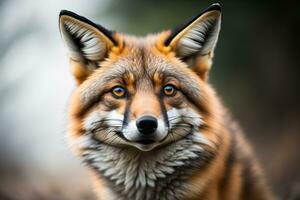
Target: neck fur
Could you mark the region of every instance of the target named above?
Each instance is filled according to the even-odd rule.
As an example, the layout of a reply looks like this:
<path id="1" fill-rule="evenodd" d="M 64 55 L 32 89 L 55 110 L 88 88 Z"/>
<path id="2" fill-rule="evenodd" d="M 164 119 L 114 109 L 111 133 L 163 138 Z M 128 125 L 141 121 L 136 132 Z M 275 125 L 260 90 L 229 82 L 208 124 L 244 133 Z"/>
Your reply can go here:
<path id="1" fill-rule="evenodd" d="M 83 161 L 97 172 L 101 178 L 104 178 L 110 187 L 110 189 L 118 199 L 135 199 L 156 200 L 160 199 L 164 200 L 182 198 L 187 191 L 187 185 L 186 180 L 194 171 L 208 162 L 211 155 L 204 150 L 202 145 L 208 145 L 208 140 L 200 133 L 193 133 L 182 139 L 167 146 L 155 149 L 150 152 L 143 152 L 133 148 L 120 148 L 107 145 L 96 141 L 87 135 L 81 136 L 79 143 L 82 146 L 88 147 L 82 155 Z"/>

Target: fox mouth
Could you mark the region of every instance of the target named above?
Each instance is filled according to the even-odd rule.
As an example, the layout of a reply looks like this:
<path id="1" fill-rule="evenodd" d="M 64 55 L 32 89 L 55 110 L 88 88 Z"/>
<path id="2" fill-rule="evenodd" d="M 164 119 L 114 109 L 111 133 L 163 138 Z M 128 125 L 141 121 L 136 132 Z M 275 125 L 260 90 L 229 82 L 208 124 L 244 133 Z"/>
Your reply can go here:
<path id="1" fill-rule="evenodd" d="M 152 144 L 156 142 L 155 140 L 149 139 L 141 139 L 143 140 L 139 140 L 135 142 L 145 145 Z"/>

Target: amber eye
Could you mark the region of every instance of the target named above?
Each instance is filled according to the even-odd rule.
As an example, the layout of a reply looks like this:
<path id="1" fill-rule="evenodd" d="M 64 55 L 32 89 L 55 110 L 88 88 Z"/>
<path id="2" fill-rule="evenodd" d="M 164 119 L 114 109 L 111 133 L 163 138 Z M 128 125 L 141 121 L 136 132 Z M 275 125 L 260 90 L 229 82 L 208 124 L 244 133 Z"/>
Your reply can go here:
<path id="1" fill-rule="evenodd" d="M 175 96 L 175 95 L 177 91 L 177 90 L 175 86 L 169 84 L 169 85 L 164 86 L 163 91 L 164 95 L 169 96 Z"/>
<path id="2" fill-rule="evenodd" d="M 124 88 L 120 86 L 117 86 L 113 88 L 111 92 L 112 92 L 113 96 L 116 98 L 124 98 L 126 95 L 126 89 L 124 89 Z"/>

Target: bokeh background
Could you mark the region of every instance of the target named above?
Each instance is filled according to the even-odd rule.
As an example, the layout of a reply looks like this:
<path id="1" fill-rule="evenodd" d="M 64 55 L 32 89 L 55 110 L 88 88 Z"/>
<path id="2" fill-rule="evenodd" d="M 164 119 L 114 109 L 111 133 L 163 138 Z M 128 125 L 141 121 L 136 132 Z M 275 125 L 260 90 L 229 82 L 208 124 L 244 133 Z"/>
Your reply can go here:
<path id="1" fill-rule="evenodd" d="M 76 1 L 66 0 L 37 1 L 31 0 L 0 0 L 0 154 L 0 200 L 51 199 L 55 200 L 72 199 L 94 199 L 85 170 L 69 151 L 64 138 L 68 98 L 76 85 L 70 75 L 67 54 L 59 34 L 58 25 L 58 14 L 61 9 L 67 9 L 89 18 L 110 29 L 137 35 L 157 32 L 174 27 L 202 10 L 213 2 L 205 0 L 182 1 L 178 0 L 167 1 L 159 0 L 144 1 L 138 0 L 80 0 Z M 214 65 L 210 75 L 210 80 L 224 102 L 230 109 L 243 128 L 263 166 L 272 189 L 282 199 L 292 199 L 300 189 L 300 106 L 299 91 L 300 83 L 299 46 L 300 6 L 299 1 L 233 1 L 220 1 L 223 9 L 223 21 L 221 33 L 215 55 Z"/>

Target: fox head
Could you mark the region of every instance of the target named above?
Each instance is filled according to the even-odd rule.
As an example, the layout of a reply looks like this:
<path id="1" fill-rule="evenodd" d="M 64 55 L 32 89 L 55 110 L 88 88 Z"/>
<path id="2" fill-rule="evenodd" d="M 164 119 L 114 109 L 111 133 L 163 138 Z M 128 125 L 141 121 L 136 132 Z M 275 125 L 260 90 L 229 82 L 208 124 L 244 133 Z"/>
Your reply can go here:
<path id="1" fill-rule="evenodd" d="M 70 135 L 73 139 L 83 136 L 88 136 L 95 142 L 119 148 L 130 148 L 140 151 L 149 151 L 169 145 L 192 135 L 197 143 L 201 144 L 205 148 L 211 148 L 217 138 L 211 131 L 218 109 L 214 93 L 207 81 L 208 73 L 212 64 L 213 53 L 216 45 L 220 29 L 221 17 L 221 10 L 219 4 L 213 4 L 196 17 L 176 29 L 141 38 L 130 36 L 116 32 L 110 31 L 99 25 L 94 23 L 87 19 L 69 11 L 61 11 L 59 21 L 61 35 L 69 51 L 71 70 L 77 84 L 76 88 L 71 99 L 69 112 L 70 122 Z"/>

